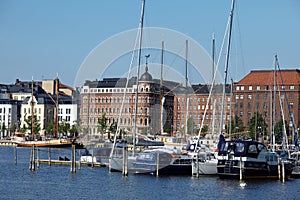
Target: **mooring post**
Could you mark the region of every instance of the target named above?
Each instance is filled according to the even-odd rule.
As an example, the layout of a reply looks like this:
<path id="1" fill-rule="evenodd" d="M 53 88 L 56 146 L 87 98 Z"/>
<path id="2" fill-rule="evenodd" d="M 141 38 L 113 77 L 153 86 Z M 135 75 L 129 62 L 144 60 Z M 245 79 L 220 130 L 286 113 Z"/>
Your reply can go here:
<path id="1" fill-rule="evenodd" d="M 71 173 L 76 173 L 76 157 L 75 153 L 76 155 L 75 145 L 72 144 L 71 151 L 71 162 L 70 163 L 71 167 L 71 171 L 70 169 Z"/>
<path id="2" fill-rule="evenodd" d="M 93 160 L 94 156 L 94 147 L 92 150 L 92 163 L 91 164 L 93 169 L 94 165 L 94 158 Z"/>
<path id="3" fill-rule="evenodd" d="M 124 146 L 123 149 L 123 159 L 122 174 L 124 176 L 128 176 L 128 171 L 127 166 L 128 168 L 127 164 L 128 166 L 128 157 L 127 150 L 128 152 L 127 146 Z"/>
<path id="4" fill-rule="evenodd" d="M 70 167 L 70 171 L 72 174 L 73 170 L 73 144 L 71 147 L 71 156 Z"/>
<path id="5" fill-rule="evenodd" d="M 50 167 L 51 163 L 51 155 L 50 146 L 48 149 L 48 164 Z"/>
<path id="6" fill-rule="evenodd" d="M 280 165 L 280 157 L 278 157 L 278 177 L 279 181 L 281 178 Z"/>
<path id="7" fill-rule="evenodd" d="M 243 177 L 242 174 L 242 157 L 240 155 L 240 180 L 241 182 L 243 178 L 241 177 Z"/>
<path id="8" fill-rule="evenodd" d="M 34 145 L 32 145 L 30 157 L 30 167 L 29 167 L 31 171 L 34 171 L 35 169 L 35 149 Z"/>
<path id="9" fill-rule="evenodd" d="M 73 145 L 73 152 L 74 158 L 72 159 L 74 159 L 73 163 L 74 161 L 74 166 L 73 164 L 74 169 L 74 173 L 76 173 L 76 147 L 77 146 Z"/>
<path id="10" fill-rule="evenodd" d="M 159 152 L 157 152 L 157 156 L 156 165 L 156 175 L 158 178 L 159 174 Z"/>
<path id="11" fill-rule="evenodd" d="M 81 167 L 81 150 L 79 148 L 79 156 L 78 167 L 79 171 Z"/>
<path id="12" fill-rule="evenodd" d="M 197 152 L 196 157 L 196 177 L 199 178 L 199 155 Z"/>
<path id="13" fill-rule="evenodd" d="M 284 184 L 285 180 L 285 171 L 284 160 L 282 160 L 282 181 Z"/>
<path id="14" fill-rule="evenodd" d="M 14 163 L 17 164 L 17 149 L 15 145 L 14 148 Z"/>
<path id="15" fill-rule="evenodd" d="M 37 167 L 38 169 L 40 165 L 39 161 L 40 163 L 40 150 L 41 149 L 37 148 Z"/>

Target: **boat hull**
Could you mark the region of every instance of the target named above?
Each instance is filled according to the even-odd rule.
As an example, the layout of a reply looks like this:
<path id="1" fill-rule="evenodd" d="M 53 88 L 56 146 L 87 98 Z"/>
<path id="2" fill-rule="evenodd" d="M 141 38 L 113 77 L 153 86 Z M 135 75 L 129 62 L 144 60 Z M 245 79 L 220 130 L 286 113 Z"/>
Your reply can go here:
<path id="1" fill-rule="evenodd" d="M 17 146 L 20 147 L 33 147 L 31 146 L 40 147 L 45 147 L 60 148 L 71 147 L 73 143 L 70 141 L 51 140 L 47 141 L 25 141 L 21 142 L 21 141 L 16 142 Z"/>
<path id="2" fill-rule="evenodd" d="M 233 160 L 233 164 L 227 164 L 226 161 L 220 161 L 220 159 L 217 168 L 218 176 L 222 179 L 239 179 L 241 174 L 242 175 L 242 179 L 263 179 L 267 178 L 274 179 L 278 179 L 279 177 L 278 171 L 280 170 L 281 177 L 283 174 L 283 170 L 282 165 L 268 165 L 267 163 L 263 162 L 243 162 L 242 166 L 243 166 L 241 169 L 239 162 Z M 285 177 L 290 177 L 290 176 L 292 172 L 293 166 L 287 163 L 284 167 L 284 171 Z"/>

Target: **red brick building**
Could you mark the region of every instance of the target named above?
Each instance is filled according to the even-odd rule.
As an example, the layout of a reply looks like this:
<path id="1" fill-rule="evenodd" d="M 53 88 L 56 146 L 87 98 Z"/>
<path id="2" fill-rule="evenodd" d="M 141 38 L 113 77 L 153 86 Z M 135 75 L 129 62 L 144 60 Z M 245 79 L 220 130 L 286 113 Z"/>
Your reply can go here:
<path id="1" fill-rule="evenodd" d="M 295 127 L 299 127 L 300 103 L 300 70 L 296 69 L 297 70 L 282 70 L 274 72 L 274 70 L 254 70 L 252 71 L 237 83 L 235 83 L 233 91 L 235 104 L 234 109 L 234 113 L 240 117 L 246 127 L 250 118 L 254 116 L 254 112 L 260 113 L 268 124 L 269 132 L 271 127 L 270 125 L 272 120 L 276 122 L 280 120 L 283 113 L 287 122 L 288 122 L 291 130 L 292 126 L 292 121 L 290 117 L 292 115 Z M 283 108 L 283 112 L 281 112 L 281 107 Z M 275 102 L 275 109 L 274 105 Z"/>

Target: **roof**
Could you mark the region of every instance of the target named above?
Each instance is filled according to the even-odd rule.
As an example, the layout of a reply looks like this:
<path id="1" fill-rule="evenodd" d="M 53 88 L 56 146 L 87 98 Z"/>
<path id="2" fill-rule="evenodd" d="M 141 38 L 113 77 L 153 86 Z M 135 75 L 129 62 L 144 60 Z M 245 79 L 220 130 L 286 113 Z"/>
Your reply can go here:
<path id="1" fill-rule="evenodd" d="M 238 85 L 273 85 L 274 83 L 274 70 L 252 70 L 251 72 L 238 82 Z M 277 83 L 277 84 L 284 85 L 299 85 L 300 83 L 300 70 L 296 69 L 294 70 L 284 70 L 276 71 Z"/>

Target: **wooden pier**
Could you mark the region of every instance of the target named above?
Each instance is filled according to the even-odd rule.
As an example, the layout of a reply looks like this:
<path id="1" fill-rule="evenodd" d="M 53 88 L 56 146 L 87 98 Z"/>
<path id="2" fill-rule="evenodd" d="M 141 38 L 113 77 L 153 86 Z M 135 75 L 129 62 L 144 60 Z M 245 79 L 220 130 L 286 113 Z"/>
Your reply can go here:
<path id="1" fill-rule="evenodd" d="M 38 164 L 55 165 L 64 165 L 69 166 L 71 165 L 71 161 L 57 160 L 50 160 L 50 161 L 46 159 L 41 159 L 43 160 L 35 160 L 35 164 L 38 165 Z M 102 167 L 107 167 L 108 165 L 108 164 L 97 162 L 91 163 L 76 161 L 76 166 L 85 166 Z"/>

